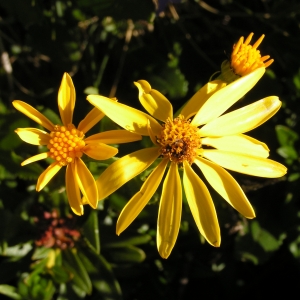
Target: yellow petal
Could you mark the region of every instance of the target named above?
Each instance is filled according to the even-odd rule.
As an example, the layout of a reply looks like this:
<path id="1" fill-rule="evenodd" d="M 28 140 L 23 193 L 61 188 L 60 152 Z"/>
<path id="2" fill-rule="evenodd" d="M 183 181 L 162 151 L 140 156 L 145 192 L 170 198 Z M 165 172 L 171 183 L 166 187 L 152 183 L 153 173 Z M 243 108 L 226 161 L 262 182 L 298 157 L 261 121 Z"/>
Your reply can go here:
<path id="1" fill-rule="evenodd" d="M 262 157 L 267 158 L 269 155 L 269 150 L 266 144 L 259 141 L 255 139 L 243 134 L 234 135 L 219 137 L 208 137 L 201 139 L 202 144 L 210 146 L 224 151 L 235 152 L 253 155 Z"/>
<path id="2" fill-rule="evenodd" d="M 159 253 L 161 257 L 166 259 L 170 254 L 175 244 L 178 235 L 180 224 L 182 208 L 182 196 L 181 181 L 176 163 L 172 162 L 166 177 L 163 184 L 162 195 L 160 200 L 160 204 L 159 208 L 157 226 L 157 245 Z"/>
<path id="3" fill-rule="evenodd" d="M 61 168 L 61 166 L 57 163 L 59 162 L 54 162 L 39 176 L 38 181 L 36 186 L 36 190 L 39 191 L 43 189 L 53 177 Z"/>
<path id="4" fill-rule="evenodd" d="M 107 131 L 92 135 L 88 137 L 84 140 L 87 144 L 96 142 L 98 143 L 111 144 L 115 144 L 126 143 L 140 140 L 142 139 L 141 135 L 127 131 L 128 130 L 110 130 L 112 131 Z"/>
<path id="5" fill-rule="evenodd" d="M 65 173 L 66 181 L 66 191 L 69 203 L 72 210 L 76 215 L 83 215 L 83 206 L 81 203 L 81 199 L 80 190 L 76 180 L 75 171 L 75 164 L 68 164 L 66 168 L 66 175 Z"/>
<path id="6" fill-rule="evenodd" d="M 90 143 L 92 144 L 88 144 L 83 148 L 83 152 L 90 157 L 96 160 L 103 160 L 108 159 L 114 156 L 118 153 L 118 149 L 114 147 L 101 143 Z"/>
<path id="7" fill-rule="evenodd" d="M 120 214 L 117 222 L 116 231 L 118 235 L 122 233 L 132 222 L 139 214 L 151 198 L 157 189 L 161 181 L 165 171 L 168 161 L 167 159 L 163 159 L 159 164 L 151 173 L 143 184 L 139 192 L 134 195 L 125 206 Z"/>
<path id="8" fill-rule="evenodd" d="M 210 122 L 203 126 L 200 130 L 200 134 L 203 136 L 215 136 L 232 135 L 246 132 L 251 130 L 257 127 L 266 121 L 271 117 L 277 112 L 281 105 L 281 101 L 276 96 L 271 96 L 255 102 L 242 108 L 236 110 L 228 113 Z"/>
<path id="9" fill-rule="evenodd" d="M 152 128 L 154 132 L 158 135 L 160 134 L 161 128 L 160 124 L 153 118 L 149 115 L 131 107 L 114 101 L 108 98 L 102 96 L 96 95 L 89 95 L 87 98 L 88 101 L 96 107 L 105 113 L 109 118 L 122 127 L 127 130 L 138 134 L 148 136 L 147 124 L 149 119 Z"/>
<path id="10" fill-rule="evenodd" d="M 275 161 L 261 157 L 253 156 L 246 154 L 237 153 L 229 152 L 218 150 L 203 150 L 202 155 L 206 158 L 227 169 L 246 174 L 261 177 L 271 178 L 275 178 L 280 177 L 286 174 L 287 168 L 281 164 Z"/>
<path id="11" fill-rule="evenodd" d="M 21 166 L 24 166 L 30 163 L 38 161 L 50 157 L 50 152 L 43 152 L 45 153 L 41 153 L 37 155 L 31 157 L 27 159 L 21 163 Z"/>
<path id="12" fill-rule="evenodd" d="M 214 205 L 209 192 L 207 188 L 203 182 L 198 176 L 192 169 L 190 165 L 186 162 L 184 162 L 184 166 L 183 183 L 186 196 L 188 203 L 197 226 L 200 232 L 204 237 L 212 246 L 219 247 L 221 240 L 220 234 L 220 230 L 216 213 Z"/>
<path id="13" fill-rule="evenodd" d="M 155 134 L 152 130 L 151 125 L 148 119 L 148 127 L 147 125 L 149 136 L 154 145 L 159 146 L 160 146 L 158 142 L 157 143 L 157 138 Z"/>
<path id="14" fill-rule="evenodd" d="M 184 116 L 186 120 L 187 119 L 196 114 L 206 101 L 216 92 L 222 88 L 226 86 L 226 83 L 220 80 L 216 80 L 209 82 L 193 95 L 192 97 L 186 104 L 182 110 L 180 114 Z"/>
<path id="15" fill-rule="evenodd" d="M 34 121 L 50 131 L 52 131 L 54 127 L 54 124 L 38 111 L 30 105 L 24 102 L 19 100 L 16 100 L 12 102 L 13 106 L 19 111 L 24 114 L 28 117 L 30 118 Z"/>
<path id="16" fill-rule="evenodd" d="M 144 108 L 155 118 L 164 122 L 169 118 L 172 119 L 173 117 L 173 109 L 171 104 L 166 97 L 156 90 L 151 88 L 150 84 L 146 81 L 144 80 L 140 80 L 136 82 L 134 82 L 139 91 L 139 99 Z"/>
<path id="17" fill-rule="evenodd" d="M 15 131 L 21 139 L 27 143 L 35 145 L 46 145 L 48 144 L 50 139 L 50 135 L 46 132 L 35 128 L 19 128 L 15 130 Z"/>
<path id="18" fill-rule="evenodd" d="M 97 108 L 94 107 L 79 124 L 77 129 L 85 134 L 89 130 L 105 116 L 104 113 Z"/>
<path id="19" fill-rule="evenodd" d="M 79 157 L 75 161 L 75 169 L 74 173 L 76 174 L 77 183 L 85 199 L 90 206 L 95 209 L 97 208 L 98 200 L 98 195 L 97 186 L 93 176 L 84 163 Z"/>
<path id="20" fill-rule="evenodd" d="M 255 217 L 255 213 L 252 207 L 243 191 L 239 185 L 235 180 L 226 170 L 211 162 L 205 159 L 199 157 L 194 161 L 196 165 L 200 168 L 205 177 L 211 186 L 234 208 L 240 213 L 247 218 L 251 219 Z"/>
<path id="21" fill-rule="evenodd" d="M 229 108 L 247 93 L 257 82 L 263 75 L 265 71 L 265 68 L 259 68 L 254 71 L 236 80 L 225 87 L 220 89 L 211 96 L 200 109 L 190 124 L 197 126 L 207 123 L 215 119 L 225 112 Z"/>
<path id="22" fill-rule="evenodd" d="M 73 110 L 74 112 L 75 102 L 75 89 L 71 78 L 68 73 L 64 73 L 58 94 L 58 105 L 61 118 L 63 124 L 66 126 L 69 124 L 72 124 Z"/>
<path id="23" fill-rule="evenodd" d="M 99 200 L 103 199 L 110 195 L 124 184 L 142 172 L 152 164 L 156 159 L 159 155 L 157 146 L 156 147 L 139 150 L 127 155 L 119 159 L 108 167 L 99 177 L 96 182 L 98 187 Z"/>

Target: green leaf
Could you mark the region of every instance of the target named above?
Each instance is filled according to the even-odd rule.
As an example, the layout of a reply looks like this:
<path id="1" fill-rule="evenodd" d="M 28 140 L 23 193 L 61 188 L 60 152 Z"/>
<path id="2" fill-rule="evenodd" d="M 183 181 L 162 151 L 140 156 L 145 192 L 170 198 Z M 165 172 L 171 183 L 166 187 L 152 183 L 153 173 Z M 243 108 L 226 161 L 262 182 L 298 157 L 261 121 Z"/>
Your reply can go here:
<path id="1" fill-rule="evenodd" d="M 118 263 L 139 263 L 143 261 L 145 259 L 146 255 L 144 251 L 139 248 L 136 247 L 131 245 L 126 245 L 128 246 L 120 247 L 112 247 L 109 249 L 109 253 L 108 255 L 113 262 Z"/>
<path id="2" fill-rule="evenodd" d="M 63 266 L 65 266 L 67 270 L 71 273 L 73 277 L 72 281 L 82 290 L 87 294 L 91 294 L 92 290 L 92 284 L 88 273 L 84 265 L 77 254 L 75 249 L 70 250 L 69 249 L 62 251 L 63 259 Z"/>
<path id="3" fill-rule="evenodd" d="M 11 120 L 7 119 L 5 123 L 6 129 L 2 128 L 2 133 L 0 136 L 0 149 L 7 150 L 11 150 L 16 148 L 22 144 L 23 142 L 14 131 L 15 129 L 29 126 L 29 122 L 27 119 L 21 118 L 11 123 Z"/>
<path id="4" fill-rule="evenodd" d="M 65 283 L 70 280 L 70 275 L 63 267 L 55 265 L 54 267 L 53 267 L 48 271 L 51 275 L 55 282 L 60 283 L 58 284 Z"/>
<path id="5" fill-rule="evenodd" d="M 42 114 L 46 117 L 54 124 L 62 124 L 60 117 L 57 113 L 52 110 L 48 108 L 44 109 L 43 108 Z"/>
<path id="6" fill-rule="evenodd" d="M 139 245 L 148 243 L 148 242 L 153 238 L 149 235 L 144 234 L 144 235 L 130 237 L 128 238 L 119 237 L 118 239 L 113 242 L 107 243 L 105 245 L 106 248 L 113 247 L 122 247 L 130 245 Z"/>
<path id="7" fill-rule="evenodd" d="M 29 253 L 32 249 L 32 244 L 31 242 L 27 242 L 29 243 L 21 244 L 5 248 L 5 252 L 0 254 L 5 256 L 20 257 L 22 257 Z"/>
<path id="8" fill-rule="evenodd" d="M 296 141 L 297 141 L 299 137 L 297 133 L 288 127 L 286 126 L 281 125 L 277 125 L 275 128 L 278 140 L 281 146 L 293 146 L 295 142 Z"/>
<path id="9" fill-rule="evenodd" d="M 83 226 L 83 231 L 84 235 L 88 240 L 91 246 L 92 245 L 94 248 L 96 253 L 100 254 L 100 240 L 99 235 L 98 216 L 97 211 L 91 211 L 87 220 Z"/>
<path id="10" fill-rule="evenodd" d="M 37 247 L 34 251 L 33 256 L 32 254 L 32 259 L 35 260 L 43 259 L 47 257 L 48 257 L 48 255 L 51 250 L 50 248 L 42 247 Z"/>
<path id="11" fill-rule="evenodd" d="M 279 148 L 278 147 L 277 152 L 278 154 L 287 159 L 296 160 L 298 158 L 298 154 L 296 150 L 293 146 L 283 146 Z"/>
<path id="12" fill-rule="evenodd" d="M 0 294 L 2 294 L 13 299 L 21 299 L 21 295 L 16 292 L 16 288 L 12 286 L 3 284 L 1 285 L 0 286 Z"/>
<path id="13" fill-rule="evenodd" d="M 107 299 L 122 300 L 122 295 L 120 286 L 113 273 L 112 269 L 110 265 L 103 256 L 98 254 L 89 248 L 86 248 L 82 250 L 81 257 L 84 253 L 86 260 L 90 261 L 93 266 L 93 270 L 89 267 L 89 272 L 94 288 L 107 297 Z"/>
<path id="14" fill-rule="evenodd" d="M 95 94 L 95 95 L 99 94 L 99 91 L 97 87 L 89 86 L 90 87 L 86 87 L 84 90 L 84 93 L 88 95 L 91 94 Z"/>
<path id="15" fill-rule="evenodd" d="M 283 240 L 284 236 L 281 237 L 277 240 L 271 233 L 266 230 L 261 228 L 259 223 L 256 221 L 252 221 L 251 224 L 251 231 L 254 241 L 258 242 L 265 252 L 271 252 L 277 250 L 282 243 L 282 238 Z"/>

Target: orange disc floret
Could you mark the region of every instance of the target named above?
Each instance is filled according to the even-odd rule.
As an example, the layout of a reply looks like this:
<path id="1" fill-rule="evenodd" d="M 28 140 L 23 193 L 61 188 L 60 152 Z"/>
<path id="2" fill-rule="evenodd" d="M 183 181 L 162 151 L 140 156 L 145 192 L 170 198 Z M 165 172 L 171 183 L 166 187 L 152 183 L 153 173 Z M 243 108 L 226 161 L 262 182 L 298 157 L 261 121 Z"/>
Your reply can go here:
<path id="1" fill-rule="evenodd" d="M 55 125 L 54 130 L 50 134 L 50 140 L 47 146 L 50 152 L 50 157 L 58 162 L 61 166 L 65 166 L 70 163 L 73 162 L 75 157 L 82 157 L 83 153 L 82 149 L 85 145 L 83 132 L 76 129 L 76 128 L 73 124 L 69 124 L 67 127 L 58 125 Z"/>
<path id="2" fill-rule="evenodd" d="M 235 74 L 242 76 L 246 75 L 260 67 L 265 67 L 265 68 L 269 66 L 273 63 L 274 59 L 269 60 L 270 56 L 268 55 L 262 57 L 259 50 L 256 50 L 261 43 L 265 36 L 263 35 L 255 42 L 253 46 L 249 44 L 253 36 L 253 33 L 250 33 L 244 43 L 244 37 L 241 37 L 238 42 L 238 43 L 233 46 L 233 50 L 231 56 L 231 67 Z"/>
<path id="3" fill-rule="evenodd" d="M 161 146 L 160 151 L 162 156 L 169 159 L 174 162 L 178 163 L 182 163 L 184 161 L 188 161 L 191 165 L 197 155 L 197 151 L 201 145 L 201 141 L 198 128 L 190 124 L 190 120 L 185 120 L 183 116 L 180 115 L 172 121 L 170 118 L 162 125 L 161 135 L 157 137 L 157 143 Z"/>

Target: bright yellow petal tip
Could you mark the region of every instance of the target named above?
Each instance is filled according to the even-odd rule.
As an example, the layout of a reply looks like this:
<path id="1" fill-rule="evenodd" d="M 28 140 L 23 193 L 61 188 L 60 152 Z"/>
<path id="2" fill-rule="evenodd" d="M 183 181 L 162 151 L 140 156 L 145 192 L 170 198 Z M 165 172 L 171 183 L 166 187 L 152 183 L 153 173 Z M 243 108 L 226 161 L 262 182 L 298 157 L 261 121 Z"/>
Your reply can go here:
<path id="1" fill-rule="evenodd" d="M 58 96 L 58 105 L 60 114 L 62 121 L 65 126 L 72 123 L 73 113 L 75 105 L 75 90 L 72 79 L 68 73 L 64 73 L 62 81 L 59 89 Z"/>

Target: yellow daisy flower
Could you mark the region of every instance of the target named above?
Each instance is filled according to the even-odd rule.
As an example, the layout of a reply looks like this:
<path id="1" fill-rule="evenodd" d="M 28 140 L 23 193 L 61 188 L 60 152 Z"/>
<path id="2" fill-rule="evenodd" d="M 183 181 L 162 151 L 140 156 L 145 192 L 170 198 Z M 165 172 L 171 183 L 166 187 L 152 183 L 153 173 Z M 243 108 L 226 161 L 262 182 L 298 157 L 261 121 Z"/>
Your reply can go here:
<path id="1" fill-rule="evenodd" d="M 230 61 L 228 59 L 222 63 L 220 75 L 214 80 L 209 82 L 205 85 L 196 93 L 193 96 L 185 105 L 189 110 L 193 107 L 193 111 L 192 115 L 195 115 L 196 113 L 211 95 L 216 91 L 241 77 L 246 77 L 245 79 L 238 82 L 243 85 L 247 81 L 248 90 L 247 91 L 254 87 L 254 86 L 263 75 L 265 73 L 265 69 L 273 63 L 273 59 L 267 60 L 271 57 L 269 55 L 261 57 L 260 52 L 257 48 L 263 40 L 264 34 L 257 40 L 253 46 L 249 44 L 254 33 L 251 33 L 244 42 L 244 37 L 240 38 L 237 44 L 233 45 L 233 49 Z M 243 92 L 243 89 L 239 89 Z"/>
<path id="2" fill-rule="evenodd" d="M 265 98 L 242 108 L 222 115 L 232 105 L 249 90 L 253 82 L 245 80 L 245 76 L 218 90 L 205 102 L 192 120 L 188 118 L 195 111 L 192 107 L 184 108 L 179 116 L 174 118 L 172 105 L 161 93 L 153 89 L 147 81 L 141 80 L 135 83 L 139 90 L 139 99 L 143 106 L 153 117 L 133 108 L 113 101 L 105 97 L 93 95 L 87 97 L 88 101 L 104 112 L 110 118 L 122 127 L 138 134 L 150 136 L 155 146 L 134 152 L 121 158 L 108 167 L 100 176 L 97 181 L 99 199 L 103 199 L 150 166 L 157 158 L 161 158 L 160 162 L 148 177 L 139 191 L 129 201 L 123 209 L 117 222 L 117 235 L 125 230 L 138 215 L 154 194 L 163 178 L 167 166 L 169 166 L 163 185 L 159 208 L 157 226 L 157 244 L 160 255 L 165 259 L 169 256 L 174 245 L 179 231 L 182 205 L 182 196 L 181 181 L 178 169 L 183 168 L 183 186 L 190 209 L 200 232 L 210 244 L 216 247 L 220 245 L 220 230 L 214 205 L 208 189 L 190 165 L 195 164 L 202 172 L 210 184 L 224 199 L 243 215 L 248 218 L 255 218 L 255 213 L 242 189 L 234 179 L 224 168 L 242 173 L 256 176 L 273 178 L 283 176 L 286 172 L 286 167 L 268 158 L 269 150 L 265 144 L 244 134 L 262 124 L 277 112 L 281 105 L 278 97 L 273 96 Z"/>
<path id="3" fill-rule="evenodd" d="M 58 105 L 61 118 L 63 125 L 54 125 L 51 121 L 30 105 L 22 101 L 17 100 L 13 101 L 13 106 L 18 110 L 48 130 L 49 133 L 39 129 L 33 128 L 18 128 L 15 131 L 23 141 L 35 145 L 46 145 L 49 151 L 29 158 L 22 162 L 21 166 L 49 157 L 55 160 L 39 177 L 36 187 L 37 192 L 41 190 L 63 166 L 66 166 L 66 190 L 70 206 L 74 213 L 78 215 L 83 215 L 83 204 L 87 204 L 96 209 L 98 201 L 98 192 L 96 183 L 92 175 L 84 163 L 81 158 L 84 153 L 95 160 L 104 160 L 112 157 L 116 155 L 118 151 L 116 148 L 105 144 L 115 144 L 141 140 L 141 135 L 122 130 L 116 130 L 99 133 L 86 138 L 85 133 L 104 117 L 104 114 L 94 107 L 80 123 L 77 128 L 72 124 L 72 120 L 75 103 L 75 89 L 71 77 L 66 73 L 64 73 L 60 88 L 58 94 Z M 86 203 L 82 203 L 80 191 L 84 197 Z"/>
<path id="4" fill-rule="evenodd" d="M 256 49 L 258 48 L 265 36 L 263 35 L 255 42 L 253 46 L 249 44 L 254 34 L 255 33 L 250 33 L 246 40 L 244 42 L 244 37 L 240 38 L 237 44 L 234 44 L 233 49 L 231 56 L 231 66 L 236 75 L 244 76 L 257 69 L 258 68 L 262 67 L 266 68 L 274 62 L 274 58 L 269 60 L 270 56 L 268 55 L 261 57 L 260 51 Z"/>
<path id="5" fill-rule="evenodd" d="M 263 35 L 255 42 L 253 46 L 249 44 L 253 36 L 251 32 L 244 42 L 244 37 L 241 37 L 237 43 L 233 45 L 233 49 L 231 55 L 230 60 L 226 60 L 222 63 L 221 67 L 221 71 L 220 75 L 215 80 L 221 80 L 227 83 L 231 83 L 232 81 L 236 80 L 242 76 L 245 76 L 258 69 L 259 68 L 266 68 L 270 66 L 274 61 L 274 59 L 268 59 L 271 57 L 268 55 L 262 57 L 258 48 L 265 36 Z"/>

